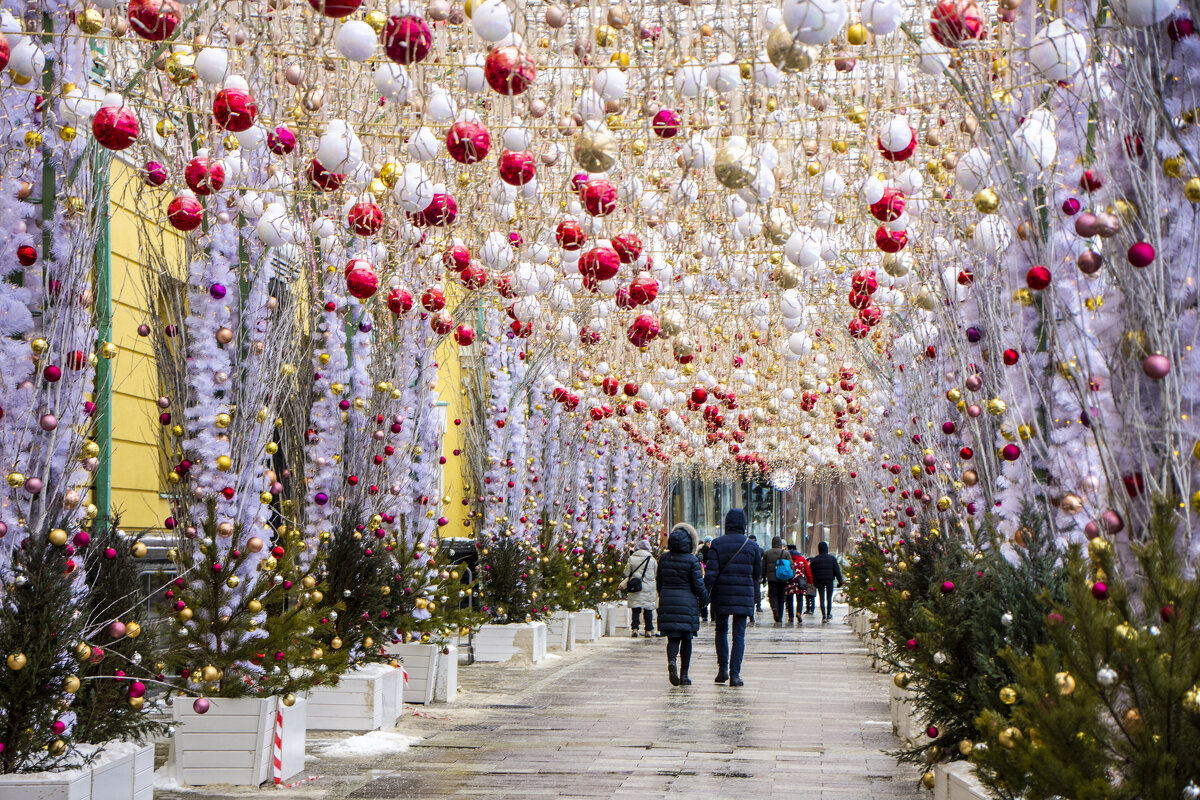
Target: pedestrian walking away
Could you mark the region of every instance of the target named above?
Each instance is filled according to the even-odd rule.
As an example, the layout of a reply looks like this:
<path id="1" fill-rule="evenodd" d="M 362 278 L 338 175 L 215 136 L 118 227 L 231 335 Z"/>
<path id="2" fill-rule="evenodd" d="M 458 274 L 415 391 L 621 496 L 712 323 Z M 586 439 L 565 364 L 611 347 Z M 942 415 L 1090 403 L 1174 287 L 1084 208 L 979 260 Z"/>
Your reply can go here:
<path id="1" fill-rule="evenodd" d="M 737 687 L 744 685 L 740 673 L 744 653 L 746 625 L 760 601 L 761 549 L 745 534 L 746 518 L 743 510 L 730 509 L 725 518 L 725 533 L 712 542 L 708 557 L 705 579 L 714 618 L 718 672 L 715 682 Z M 732 646 L 729 638 L 732 619 Z"/>
<path id="2" fill-rule="evenodd" d="M 771 548 L 765 551 L 762 556 L 761 577 L 766 583 L 769 604 L 775 626 L 782 627 L 786 589 L 789 583 L 795 577 L 791 556 L 785 548 L 782 537 L 774 536 Z"/>
<path id="3" fill-rule="evenodd" d="M 802 625 L 805 597 L 808 587 L 812 585 L 812 575 L 809 563 L 799 552 L 795 544 L 789 544 L 788 551 L 793 563 L 793 578 L 788 582 L 785 597 L 785 606 L 789 623 L 795 622 Z"/>
<path id="4" fill-rule="evenodd" d="M 829 622 L 832 618 L 832 591 L 835 580 L 839 588 L 844 583 L 837 558 L 829 553 L 829 544 L 823 541 L 819 543 L 819 554 L 812 559 L 809 564 L 820 603 L 822 622 Z"/>
<path id="5" fill-rule="evenodd" d="M 632 614 L 631 629 L 633 639 L 638 636 L 639 623 L 644 617 L 645 635 L 651 638 L 654 634 L 654 614 L 658 600 L 656 581 L 657 577 L 657 563 L 650 550 L 650 543 L 641 539 L 627 561 L 620 588 L 626 592 L 626 598 Z"/>
<path id="6" fill-rule="evenodd" d="M 693 527 L 685 523 L 676 525 L 669 535 L 667 549 L 660 557 L 657 576 L 658 604 L 658 630 L 667 636 L 668 677 L 671 685 L 691 685 L 689 674 L 693 638 L 699 631 L 701 609 L 707 606 L 710 597 L 705 586 L 701 564 L 696 554 L 699 550 L 699 535 Z"/>

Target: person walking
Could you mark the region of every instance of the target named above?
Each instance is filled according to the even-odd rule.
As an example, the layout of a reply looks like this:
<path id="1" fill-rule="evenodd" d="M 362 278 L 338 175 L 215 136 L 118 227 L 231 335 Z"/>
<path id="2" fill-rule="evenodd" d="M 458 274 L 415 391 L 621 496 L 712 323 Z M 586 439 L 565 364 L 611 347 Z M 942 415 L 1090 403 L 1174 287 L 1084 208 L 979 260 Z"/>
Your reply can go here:
<path id="1" fill-rule="evenodd" d="M 654 636 L 654 613 L 658 599 L 656 584 L 657 563 L 650 550 L 650 543 L 641 539 L 627 561 L 624 572 L 624 578 L 621 587 L 626 593 L 626 598 L 632 614 L 631 627 L 632 637 L 637 639 L 639 623 L 644 617 L 645 637 Z"/>
<path id="2" fill-rule="evenodd" d="M 745 533 L 746 518 L 742 509 L 730 509 L 725 518 L 725 533 L 711 543 L 704 583 L 710 596 L 715 627 L 718 673 L 714 682 L 720 684 L 728 681 L 730 686 L 739 687 L 744 685 L 740 672 L 744 653 L 746 626 L 760 600 L 761 550 Z M 729 636 L 732 617 L 732 650 Z"/>
<path id="3" fill-rule="evenodd" d="M 802 625 L 807 588 L 812 585 L 812 575 L 809 563 L 798 550 L 796 544 L 788 544 L 787 548 L 793 563 L 794 577 L 788 582 L 785 592 L 785 608 L 787 613 L 789 624 L 795 622 Z"/>
<path id="4" fill-rule="evenodd" d="M 769 604 L 775 627 L 781 627 L 787 586 L 794 576 L 794 571 L 790 555 L 784 546 L 783 539 L 779 536 L 774 536 L 771 547 L 762 554 L 761 577 L 766 583 Z"/>
<path id="5" fill-rule="evenodd" d="M 673 528 L 668 538 L 667 551 L 660 556 L 657 575 L 658 607 L 658 631 L 667 636 L 668 677 L 671 685 L 691 685 L 689 674 L 693 638 L 700 630 L 700 610 L 708 605 L 709 596 L 705 586 L 700 562 L 696 554 L 699 549 L 699 535 L 693 527 L 681 522 Z"/>
<path id="6" fill-rule="evenodd" d="M 844 583 L 837 558 L 829 553 L 829 546 L 827 542 L 823 541 L 819 543 L 819 554 L 811 560 L 810 567 L 820 604 L 822 619 L 823 623 L 832 620 L 832 592 L 835 579 L 839 588 Z"/>

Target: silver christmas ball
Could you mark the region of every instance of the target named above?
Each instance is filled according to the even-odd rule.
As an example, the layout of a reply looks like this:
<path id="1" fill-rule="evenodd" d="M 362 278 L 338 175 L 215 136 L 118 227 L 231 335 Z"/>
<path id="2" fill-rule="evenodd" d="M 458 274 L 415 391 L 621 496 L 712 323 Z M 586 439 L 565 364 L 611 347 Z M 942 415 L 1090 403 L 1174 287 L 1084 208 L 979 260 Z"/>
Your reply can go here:
<path id="1" fill-rule="evenodd" d="M 1012 623 L 1013 625 L 1014 618 L 1011 612 L 1006 612 L 1002 614 L 1000 620 L 1001 624 L 1006 627 L 1011 627 Z"/>
<path id="2" fill-rule="evenodd" d="M 1117 682 L 1118 678 L 1116 671 L 1108 667 L 1103 667 L 1097 671 L 1097 680 L 1103 687 L 1111 687 Z"/>

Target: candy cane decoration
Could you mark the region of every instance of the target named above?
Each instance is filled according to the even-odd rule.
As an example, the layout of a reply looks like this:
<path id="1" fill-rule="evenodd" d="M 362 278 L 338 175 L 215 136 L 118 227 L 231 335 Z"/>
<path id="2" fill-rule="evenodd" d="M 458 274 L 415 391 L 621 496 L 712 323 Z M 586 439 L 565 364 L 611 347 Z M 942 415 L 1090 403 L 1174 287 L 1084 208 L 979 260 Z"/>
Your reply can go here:
<path id="1" fill-rule="evenodd" d="M 274 734 L 273 757 L 273 774 L 274 784 L 278 787 L 282 782 L 282 709 L 277 706 Z"/>

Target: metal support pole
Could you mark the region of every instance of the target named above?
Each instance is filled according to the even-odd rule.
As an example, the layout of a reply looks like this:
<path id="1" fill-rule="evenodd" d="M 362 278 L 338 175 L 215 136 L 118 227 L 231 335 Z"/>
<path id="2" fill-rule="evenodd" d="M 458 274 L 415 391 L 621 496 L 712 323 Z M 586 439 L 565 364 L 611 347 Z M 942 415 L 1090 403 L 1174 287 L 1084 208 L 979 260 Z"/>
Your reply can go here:
<path id="1" fill-rule="evenodd" d="M 113 361 L 103 356 L 102 350 L 111 339 L 113 314 L 112 291 L 108 159 L 95 149 L 92 158 L 93 195 L 97 200 L 94 213 L 99 217 L 100 230 L 95 249 L 95 273 L 94 283 L 96 326 L 97 330 L 96 349 L 98 356 L 93 394 L 96 411 L 95 440 L 100 449 L 93 491 L 93 501 L 97 508 L 96 525 L 106 526 L 110 524 L 112 508 L 112 441 Z"/>

